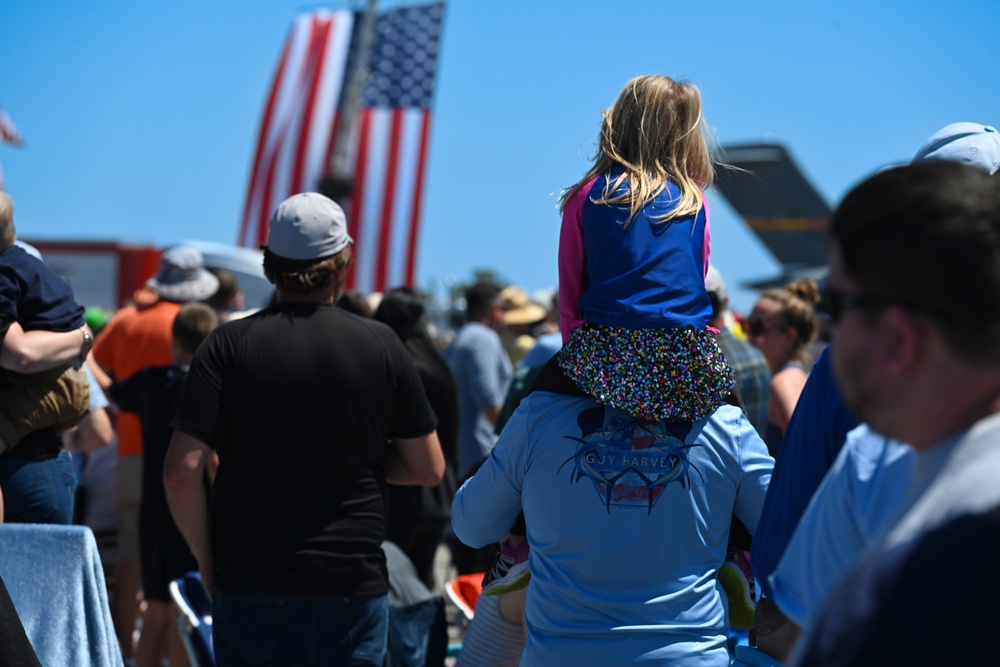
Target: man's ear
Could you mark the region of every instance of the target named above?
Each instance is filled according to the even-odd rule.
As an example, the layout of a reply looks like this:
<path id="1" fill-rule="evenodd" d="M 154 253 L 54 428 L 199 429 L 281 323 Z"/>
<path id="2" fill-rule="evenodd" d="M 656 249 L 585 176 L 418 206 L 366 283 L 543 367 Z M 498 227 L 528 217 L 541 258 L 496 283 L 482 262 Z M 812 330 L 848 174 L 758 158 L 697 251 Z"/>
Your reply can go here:
<path id="1" fill-rule="evenodd" d="M 906 373 L 919 359 L 924 345 L 925 329 L 922 322 L 910 311 L 900 306 L 891 306 L 884 312 L 880 325 L 881 333 L 877 343 L 880 347 L 878 353 L 882 355 L 884 366 L 887 370 L 897 373 Z"/>

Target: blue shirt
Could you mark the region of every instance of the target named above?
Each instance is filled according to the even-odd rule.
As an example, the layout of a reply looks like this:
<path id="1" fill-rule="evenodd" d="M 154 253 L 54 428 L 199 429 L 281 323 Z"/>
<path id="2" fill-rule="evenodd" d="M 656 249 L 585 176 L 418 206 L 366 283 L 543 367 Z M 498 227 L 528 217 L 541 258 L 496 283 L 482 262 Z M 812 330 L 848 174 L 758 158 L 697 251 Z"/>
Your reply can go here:
<path id="1" fill-rule="evenodd" d="M 803 514 L 770 581 L 772 598 L 782 611 L 801 628 L 807 628 L 834 586 L 868 546 L 874 542 L 888 520 L 896 514 L 905 499 L 915 455 L 911 448 L 881 435 L 862 424 L 849 433 L 846 443 Z"/>
<path id="2" fill-rule="evenodd" d="M 679 217 L 666 222 L 655 219 L 675 208 L 680 196 L 679 188 L 672 182 L 651 202 L 641 209 L 626 227 L 628 207 L 597 204 L 592 200 L 602 197 L 608 180 L 621 172 L 617 169 L 596 179 L 582 210 L 583 237 L 589 284 L 579 301 L 585 320 L 601 325 L 616 327 L 665 329 L 691 326 L 703 330 L 712 317 L 712 308 L 705 285 L 705 234 L 706 220 L 704 207 L 694 216 Z M 624 192 L 625 184 L 617 192 Z"/>
<path id="3" fill-rule="evenodd" d="M 752 547 L 752 567 L 765 597 L 771 597 L 769 577 L 774 571 L 797 524 L 811 497 L 837 456 L 849 431 L 858 425 L 858 421 L 845 406 L 835 382 L 831 366 L 829 347 L 820 354 L 808 379 L 791 418 L 776 460 L 772 483 L 769 489 Z"/>
<path id="4" fill-rule="evenodd" d="M 459 403 L 459 435 L 458 474 L 460 479 L 468 475 L 490 452 L 496 441 L 494 426 L 484 415 L 484 411 L 502 406 L 512 374 L 512 367 L 508 356 L 497 333 L 480 323 L 470 322 L 462 327 L 444 353 L 454 375 L 458 391 Z"/>
<path id="5" fill-rule="evenodd" d="M 453 527 L 460 540 L 476 548 L 500 540 L 523 508 L 530 547 L 529 566 L 531 573 L 525 616 L 529 637 L 521 662 L 527 665 L 618 665 L 628 663 L 728 666 L 726 606 L 716 573 L 723 562 L 733 513 L 754 532 L 773 464 L 762 441 L 738 408 L 724 404 L 705 420 L 679 423 L 640 423 L 623 411 L 601 406 L 591 399 L 536 390 L 521 402 L 486 462 L 459 491 L 453 504 Z"/>

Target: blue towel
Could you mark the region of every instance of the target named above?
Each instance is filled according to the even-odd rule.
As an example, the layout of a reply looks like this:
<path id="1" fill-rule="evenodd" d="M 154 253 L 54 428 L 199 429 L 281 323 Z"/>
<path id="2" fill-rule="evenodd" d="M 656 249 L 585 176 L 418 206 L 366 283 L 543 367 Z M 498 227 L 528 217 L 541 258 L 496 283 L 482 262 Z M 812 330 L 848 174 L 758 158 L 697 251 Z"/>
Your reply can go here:
<path id="1" fill-rule="evenodd" d="M 12 601 L 43 667 L 122 667 L 123 663 L 112 622 L 103 572 L 94 537 L 89 528 L 77 526 L 24 524 L 0 524 L 0 573 L 9 590 Z"/>

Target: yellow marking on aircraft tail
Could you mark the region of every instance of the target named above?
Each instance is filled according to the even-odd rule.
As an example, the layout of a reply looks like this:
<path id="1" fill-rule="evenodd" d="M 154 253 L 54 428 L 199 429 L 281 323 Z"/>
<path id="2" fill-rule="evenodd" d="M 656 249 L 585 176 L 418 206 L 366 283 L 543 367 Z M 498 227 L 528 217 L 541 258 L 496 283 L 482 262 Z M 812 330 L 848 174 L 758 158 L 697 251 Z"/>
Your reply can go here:
<path id="1" fill-rule="evenodd" d="M 823 218 L 748 218 L 746 221 L 749 227 L 757 232 L 793 232 L 816 231 L 824 231 L 827 227 L 827 220 Z"/>

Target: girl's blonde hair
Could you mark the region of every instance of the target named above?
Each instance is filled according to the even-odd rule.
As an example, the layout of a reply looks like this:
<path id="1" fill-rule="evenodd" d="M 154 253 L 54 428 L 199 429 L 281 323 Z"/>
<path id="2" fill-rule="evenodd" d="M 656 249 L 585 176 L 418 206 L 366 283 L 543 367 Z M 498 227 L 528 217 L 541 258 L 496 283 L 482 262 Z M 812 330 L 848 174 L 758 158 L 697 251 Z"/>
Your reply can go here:
<path id="1" fill-rule="evenodd" d="M 627 205 L 630 211 L 626 226 L 641 209 L 662 192 L 670 179 L 679 187 L 680 197 L 676 207 L 656 219 L 663 223 L 674 218 L 697 214 L 703 203 L 703 191 L 712 185 L 714 170 L 704 133 L 700 92 L 695 85 L 685 81 L 677 82 L 663 75 L 644 75 L 632 79 L 626 84 L 612 107 L 604 112 L 597 158 L 593 166 L 583 178 L 565 192 L 560 200 L 560 210 L 564 209 L 568 200 L 589 181 L 608 172 L 616 165 L 624 168 L 624 172 L 608 182 L 603 195 L 594 203 L 612 205 Z M 626 181 L 629 185 L 623 194 L 613 195 Z"/>

